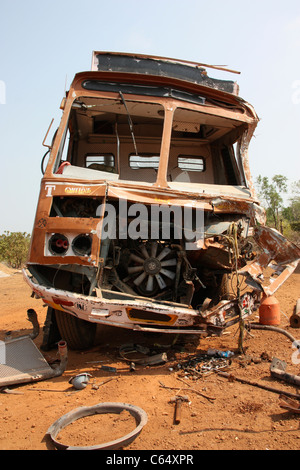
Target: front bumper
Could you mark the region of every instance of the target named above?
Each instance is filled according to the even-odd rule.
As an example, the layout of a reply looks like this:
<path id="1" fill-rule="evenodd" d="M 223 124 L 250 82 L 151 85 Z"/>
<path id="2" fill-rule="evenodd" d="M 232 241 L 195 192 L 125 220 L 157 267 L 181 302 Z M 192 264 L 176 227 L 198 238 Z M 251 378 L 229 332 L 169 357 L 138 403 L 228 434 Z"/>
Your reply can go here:
<path id="1" fill-rule="evenodd" d="M 55 309 L 64 311 L 78 318 L 94 323 L 124 328 L 139 331 L 149 332 L 195 334 L 208 336 L 212 334 L 221 335 L 224 329 L 233 324 L 238 322 L 241 318 L 245 319 L 249 317 L 257 307 L 260 295 L 257 291 L 245 293 L 240 299 L 224 300 L 211 308 L 202 310 L 197 310 L 169 302 L 154 302 L 147 298 L 138 298 L 128 295 L 126 299 L 110 299 L 104 298 L 105 291 L 97 290 L 97 296 L 87 296 L 38 284 L 28 270 L 24 268 L 23 276 L 37 298 L 42 299 L 45 304 Z"/>

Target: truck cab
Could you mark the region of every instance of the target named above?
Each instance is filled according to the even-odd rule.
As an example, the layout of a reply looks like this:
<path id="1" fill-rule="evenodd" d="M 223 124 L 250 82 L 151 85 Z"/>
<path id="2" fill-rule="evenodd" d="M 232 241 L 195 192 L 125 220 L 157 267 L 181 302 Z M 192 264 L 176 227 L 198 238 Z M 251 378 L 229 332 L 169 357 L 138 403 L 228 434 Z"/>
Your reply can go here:
<path id="1" fill-rule="evenodd" d="M 220 334 L 233 323 L 244 321 L 257 308 L 262 294 L 271 295 L 295 268 L 299 259 L 299 250 L 279 233 L 265 226 L 265 214 L 256 196 L 250 173 L 248 148 L 259 119 L 253 107 L 241 98 L 236 81 L 212 79 L 206 71 L 215 67 L 179 60 L 133 54 L 94 51 L 92 61 L 92 71 L 77 73 L 61 105 L 62 117 L 43 164 L 43 173 L 29 256 L 24 275 L 34 294 L 48 305 L 48 321 L 57 323 L 60 334 L 73 349 L 87 347 L 92 343 L 97 325 L 106 325 L 147 332 L 194 334 L 203 335 Z M 271 263 L 275 269 L 270 283 L 265 284 L 262 273 Z"/>

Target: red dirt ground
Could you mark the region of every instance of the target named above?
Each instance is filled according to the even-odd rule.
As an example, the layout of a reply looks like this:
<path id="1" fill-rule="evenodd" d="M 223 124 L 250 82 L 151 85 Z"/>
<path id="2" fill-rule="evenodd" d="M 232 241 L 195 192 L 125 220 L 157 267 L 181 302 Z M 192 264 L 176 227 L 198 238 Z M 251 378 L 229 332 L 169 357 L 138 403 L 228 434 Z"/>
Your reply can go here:
<path id="1" fill-rule="evenodd" d="M 297 450 L 300 446 L 299 415 L 279 406 L 279 395 L 250 385 L 229 381 L 213 372 L 196 380 L 182 378 L 177 366 L 196 353 L 204 353 L 210 348 L 237 353 L 238 337 L 238 326 L 234 325 L 224 336 L 203 339 L 198 343 L 191 339 L 182 346 L 178 342 L 165 349 L 169 361 L 163 365 L 147 366 L 136 365 L 135 371 L 130 371 L 128 363 L 120 356 L 119 349 L 121 345 L 128 342 L 149 345 L 159 342 L 167 346 L 175 338 L 164 336 L 156 337 L 110 328 L 101 328 L 94 347 L 86 352 L 69 351 L 67 369 L 62 376 L 40 382 L 9 387 L 20 394 L 0 393 L 0 450 L 44 450 L 53 448 L 45 436 L 50 425 L 63 415 L 80 406 L 90 406 L 105 402 L 116 402 L 127 403 L 140 407 L 147 413 L 148 421 L 141 433 L 125 450 L 267 450 Z M 244 340 L 245 356 L 236 355 L 232 360 L 229 371 L 237 377 L 297 394 L 299 388 L 270 377 L 270 361 L 274 356 L 287 362 L 287 371 L 300 376 L 300 359 L 288 338 L 278 333 L 252 330 Z M 41 327 L 44 322 L 46 310 L 41 301 L 31 298 L 31 293 L 20 272 L 0 265 L 0 271 L 9 275 L 0 279 L 0 340 L 4 340 L 7 331 L 13 331 L 12 337 L 30 333 L 30 325 L 27 320 L 27 308 L 35 308 Z M 125 411 L 120 415 L 100 415 L 81 419 L 64 429 L 58 438 L 64 443 L 83 446 L 100 444 L 123 436 L 135 427 L 132 417 Z M 300 267 L 276 293 L 281 309 L 281 327 L 290 332 L 296 339 L 300 339 L 300 330 L 291 328 L 288 321 L 300 296 Z M 169 400 L 177 393 L 187 395 L 190 401 L 182 405 L 181 423 L 173 424 L 174 405 Z M 71 377 L 83 371 L 93 375 L 85 390 L 77 391 L 68 383 Z M 43 354 L 49 362 L 57 359 L 57 352 L 54 350 Z M 101 365 L 115 367 L 118 371 L 112 372 L 102 370 Z M 37 346 L 42 345 L 42 327 L 40 334 L 34 341 Z M 92 386 L 109 378 L 113 378 L 97 388 Z M 257 322 L 258 318 L 255 313 L 251 320 Z"/>

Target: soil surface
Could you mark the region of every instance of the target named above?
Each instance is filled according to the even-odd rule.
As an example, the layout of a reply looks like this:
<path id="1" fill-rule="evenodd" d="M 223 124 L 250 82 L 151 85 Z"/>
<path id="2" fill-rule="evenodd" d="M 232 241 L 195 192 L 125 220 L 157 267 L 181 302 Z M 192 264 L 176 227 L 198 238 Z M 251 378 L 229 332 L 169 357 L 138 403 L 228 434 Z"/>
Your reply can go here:
<path id="1" fill-rule="evenodd" d="M 39 450 L 54 449 L 53 443 L 46 436 L 48 428 L 61 417 L 79 407 L 109 402 L 130 404 L 145 411 L 148 419 L 141 432 L 129 445 L 122 446 L 124 450 L 251 450 L 296 450 L 300 448 L 299 414 L 280 406 L 280 394 L 223 377 L 216 372 L 224 370 L 238 378 L 298 395 L 300 388 L 274 378 L 270 374 L 270 361 L 275 357 L 286 362 L 288 373 L 300 375 L 300 355 L 289 338 L 277 332 L 253 330 L 243 338 L 244 354 L 238 354 L 239 325 L 234 325 L 221 337 L 213 337 L 200 339 L 136 333 L 125 330 L 105 327 L 99 329 L 94 347 L 86 351 L 68 351 L 68 361 L 66 370 L 61 376 L 37 382 L 9 386 L 8 391 L 0 393 L 0 450 Z M 31 333 L 31 325 L 27 319 L 27 309 L 32 308 L 37 312 L 41 329 L 34 342 L 50 365 L 59 359 L 56 349 L 45 352 L 40 350 L 43 338 L 43 327 L 47 309 L 40 300 L 33 299 L 20 271 L 12 270 L 0 264 L 0 341 Z M 116 439 L 120 439 L 136 428 L 134 417 L 125 410 L 119 414 L 108 413 L 81 418 L 63 429 L 56 438 L 64 444 L 74 446 L 89 446 L 103 444 Z M 281 328 L 287 331 L 296 339 L 300 339 L 300 329 L 291 328 L 289 321 L 300 294 L 300 271 L 299 267 L 276 293 L 281 309 Z M 150 348 L 151 353 L 166 354 L 167 361 L 156 365 L 140 365 L 135 355 L 123 354 L 122 345 L 131 343 Z M 82 372 L 90 374 L 87 386 L 82 390 L 76 390 L 68 380 Z M 171 399 L 176 395 L 185 395 L 188 401 L 181 404 L 181 418 L 179 424 L 174 424 L 174 404 Z M 234 352 L 234 356 L 225 359 L 206 357 L 211 349 Z M 258 313 L 251 317 L 251 322 L 258 322 Z M 131 367 L 132 358 L 137 362 Z"/>

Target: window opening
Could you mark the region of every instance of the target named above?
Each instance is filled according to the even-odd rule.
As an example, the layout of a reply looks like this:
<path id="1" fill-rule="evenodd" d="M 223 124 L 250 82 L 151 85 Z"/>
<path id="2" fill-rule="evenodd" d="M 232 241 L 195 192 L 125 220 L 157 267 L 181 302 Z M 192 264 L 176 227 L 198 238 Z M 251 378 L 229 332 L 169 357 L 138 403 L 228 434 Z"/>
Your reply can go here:
<path id="1" fill-rule="evenodd" d="M 99 171 L 116 172 L 115 165 L 115 158 L 113 154 L 102 154 L 98 155 L 86 155 L 86 167 L 90 169 L 98 170 Z"/>
<path id="2" fill-rule="evenodd" d="M 178 157 L 178 168 L 179 168 L 184 171 L 202 172 L 205 171 L 205 160 L 203 157 L 185 156 L 184 157 L 183 155 Z"/>
<path id="3" fill-rule="evenodd" d="M 150 168 L 157 170 L 158 170 L 160 157 L 159 155 L 145 154 L 140 154 L 136 155 L 132 153 L 129 157 L 129 164 L 131 169 L 136 170 Z"/>

